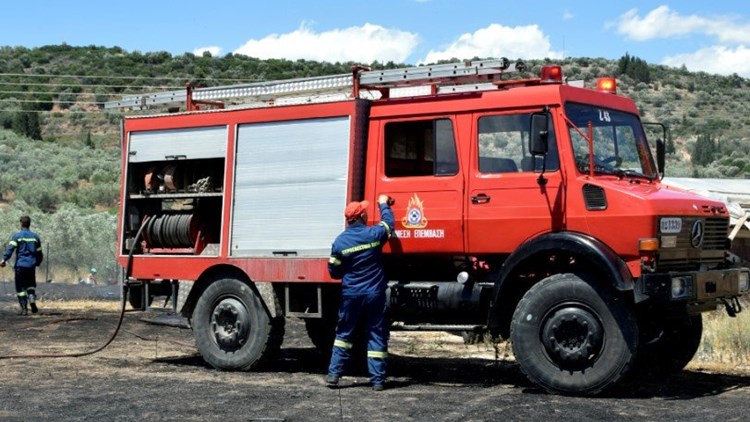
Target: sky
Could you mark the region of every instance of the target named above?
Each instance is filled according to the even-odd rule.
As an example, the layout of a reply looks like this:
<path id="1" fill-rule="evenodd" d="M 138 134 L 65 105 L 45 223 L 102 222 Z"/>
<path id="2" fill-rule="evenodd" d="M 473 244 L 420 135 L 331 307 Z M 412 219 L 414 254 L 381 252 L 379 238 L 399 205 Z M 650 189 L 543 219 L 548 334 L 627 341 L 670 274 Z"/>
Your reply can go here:
<path id="1" fill-rule="evenodd" d="M 144 52 L 166 51 L 176 55 L 209 51 L 214 56 L 232 53 L 261 58 L 302 59 L 333 62 L 353 61 L 367 64 L 374 61 L 419 64 L 454 58 L 460 59 L 502 57 L 525 59 L 579 57 L 618 59 L 627 52 L 648 62 L 726 75 L 735 73 L 750 78 L 750 2 L 733 0 L 695 1 L 609 1 L 399 0 L 363 1 L 302 0 L 246 1 L 219 0 L 209 1 L 75 1 L 4 1 L 1 9 L 0 46 L 36 47 L 64 43 L 75 46 L 95 45 Z"/>

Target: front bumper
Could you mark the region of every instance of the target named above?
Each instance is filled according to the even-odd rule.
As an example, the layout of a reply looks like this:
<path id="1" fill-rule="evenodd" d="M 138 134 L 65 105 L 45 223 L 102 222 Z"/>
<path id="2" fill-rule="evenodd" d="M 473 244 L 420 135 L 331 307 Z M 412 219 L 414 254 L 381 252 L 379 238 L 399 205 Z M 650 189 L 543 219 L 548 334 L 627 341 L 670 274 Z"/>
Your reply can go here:
<path id="1" fill-rule="evenodd" d="M 701 308 L 700 311 L 709 310 L 722 299 L 728 299 L 748 293 L 748 284 L 745 280 L 750 279 L 750 268 L 732 268 L 719 270 L 657 273 L 643 274 L 637 282 L 639 297 L 639 302 L 646 299 L 671 302 L 671 303 L 680 302 L 690 305 L 707 305 L 705 309 Z"/>

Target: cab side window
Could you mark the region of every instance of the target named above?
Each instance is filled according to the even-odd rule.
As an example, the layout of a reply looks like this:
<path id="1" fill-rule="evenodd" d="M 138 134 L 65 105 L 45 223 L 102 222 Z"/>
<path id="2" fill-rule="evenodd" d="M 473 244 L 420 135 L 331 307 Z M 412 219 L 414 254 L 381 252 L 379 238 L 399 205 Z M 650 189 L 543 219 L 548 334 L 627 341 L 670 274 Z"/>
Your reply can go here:
<path id="1" fill-rule="evenodd" d="M 434 119 L 428 120 L 401 122 L 392 122 L 385 125 L 385 176 L 390 177 L 431 176 L 448 176 L 457 174 L 459 170 L 452 121 L 448 119 Z"/>
<path id="2" fill-rule="evenodd" d="M 528 150 L 528 145 L 530 125 L 530 114 L 516 114 L 512 115 L 482 116 L 478 122 L 478 155 L 479 172 L 484 173 L 530 172 L 541 171 L 544 158 L 540 156 L 532 157 Z M 553 127 L 551 125 L 548 139 L 549 145 L 545 171 L 556 171 L 559 167 L 559 163 Z"/>

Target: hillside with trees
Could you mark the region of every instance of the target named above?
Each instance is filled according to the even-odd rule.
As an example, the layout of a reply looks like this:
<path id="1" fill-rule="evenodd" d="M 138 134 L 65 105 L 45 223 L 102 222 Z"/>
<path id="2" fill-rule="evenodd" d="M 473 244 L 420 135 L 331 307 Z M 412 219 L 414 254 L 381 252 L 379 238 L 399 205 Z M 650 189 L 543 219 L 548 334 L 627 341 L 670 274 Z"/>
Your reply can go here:
<path id="1" fill-rule="evenodd" d="M 84 275 L 90 265 L 96 267 L 105 278 L 117 277 L 113 260 L 120 165 L 119 132 L 122 110 L 105 110 L 102 104 L 129 94 L 184 89 L 186 83 L 202 86 L 216 86 L 279 79 L 348 73 L 354 63 L 330 63 L 299 60 L 263 60 L 232 54 L 214 58 L 208 53 L 198 56 L 188 53 L 174 56 L 165 52 L 129 52 L 117 47 L 74 47 L 63 44 L 30 49 L 22 47 L 0 47 L 0 236 L 9 236 L 22 213 L 30 214 L 49 251 L 52 278 L 73 280 Z M 595 58 L 570 58 L 560 61 L 568 81 L 583 80 L 587 87 L 593 86 L 597 77 L 614 74 L 618 80 L 618 92 L 636 100 L 645 121 L 661 122 L 669 126 L 667 174 L 671 176 L 750 178 L 750 80 L 735 75 L 721 76 L 650 64 L 627 53 L 618 60 Z M 550 61 L 527 61 L 529 78 L 538 74 L 540 66 Z M 404 65 L 378 62 L 367 64 L 374 68 L 391 68 Z M 649 135 L 652 140 L 662 135 L 656 132 Z"/>

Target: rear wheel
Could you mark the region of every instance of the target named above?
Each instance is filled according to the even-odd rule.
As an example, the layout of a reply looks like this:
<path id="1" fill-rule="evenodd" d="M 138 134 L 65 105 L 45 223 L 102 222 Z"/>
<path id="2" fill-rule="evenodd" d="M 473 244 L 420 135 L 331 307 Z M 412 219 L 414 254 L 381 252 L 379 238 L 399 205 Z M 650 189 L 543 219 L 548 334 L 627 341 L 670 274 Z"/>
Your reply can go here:
<path id="1" fill-rule="evenodd" d="M 144 307 L 143 300 L 144 300 L 143 287 L 136 285 L 129 287 L 128 292 L 127 299 L 129 303 L 133 309 L 143 309 L 151 305 L 154 297 L 150 295 L 148 302 Z"/>
<path id="2" fill-rule="evenodd" d="M 338 320 L 338 314 L 330 311 L 321 318 L 313 318 L 305 319 L 305 325 L 308 336 L 315 347 L 320 357 L 326 361 L 329 361 L 333 350 L 333 346 L 336 335 L 336 328 Z M 351 340 L 353 344 L 350 354 L 351 356 L 349 364 L 350 370 L 355 373 L 366 372 L 367 341 L 365 332 L 365 319 L 361 318 Z"/>
<path id="3" fill-rule="evenodd" d="M 511 325 L 511 338 L 514 355 L 522 370 L 531 381 L 550 392 L 561 394 L 594 395 L 613 385 L 629 371 L 634 359 L 638 341 L 637 325 L 629 305 L 609 287 L 600 285 L 595 279 L 574 274 L 558 274 L 547 278 L 536 284 L 525 294 L 515 310 Z"/>
<path id="4" fill-rule="evenodd" d="M 317 350 L 323 355 L 329 357 L 332 351 L 338 317 L 338 310 L 341 294 L 340 286 L 321 286 L 321 304 L 319 309 L 322 313 L 321 318 L 304 318 L 306 330 L 309 338 Z"/>
<path id="5" fill-rule="evenodd" d="M 327 318 L 307 318 L 304 320 L 306 329 L 308 336 L 315 347 L 320 352 L 326 354 L 330 354 L 334 342 L 337 319 Z"/>
<path id="6" fill-rule="evenodd" d="M 667 374 L 681 371 L 693 358 L 699 348 L 701 342 L 703 327 L 701 315 L 685 315 L 678 318 L 662 320 L 655 337 L 650 339 L 643 339 L 638 352 L 637 366 L 639 370 L 647 372 Z"/>
<path id="7" fill-rule="evenodd" d="M 263 361 L 275 356 L 278 352 L 283 338 L 283 318 L 271 318 L 257 292 L 245 282 L 232 278 L 225 278 L 212 282 L 199 298 L 192 316 L 192 324 L 197 347 L 206 362 L 217 369 L 226 370 L 250 370 Z"/>

